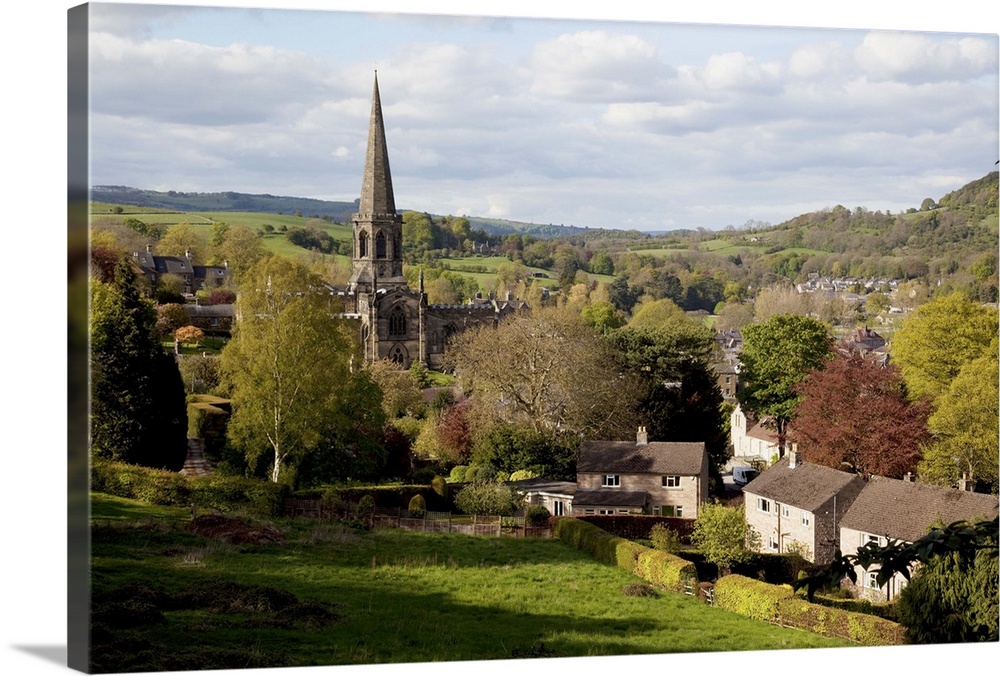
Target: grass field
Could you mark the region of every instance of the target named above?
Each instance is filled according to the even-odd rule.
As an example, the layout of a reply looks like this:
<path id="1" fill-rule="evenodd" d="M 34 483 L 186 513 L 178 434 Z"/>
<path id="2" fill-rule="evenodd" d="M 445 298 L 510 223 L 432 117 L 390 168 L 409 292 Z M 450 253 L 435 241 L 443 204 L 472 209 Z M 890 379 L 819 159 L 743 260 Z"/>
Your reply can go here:
<path id="1" fill-rule="evenodd" d="M 306 519 L 278 520 L 269 524 L 282 534 L 280 543 L 231 545 L 186 531 L 179 512 L 166 512 L 151 526 L 144 506 L 96 495 L 93 502 L 93 519 L 116 519 L 118 523 L 94 526 L 92 551 L 94 595 L 110 604 L 132 603 L 133 613 L 150 618 L 148 627 L 134 621 L 129 629 L 107 634 L 95 659 L 102 665 L 118 669 L 197 668 L 199 664 L 231 669 L 230 658 L 243 661 L 235 666 L 275 666 L 469 660 L 541 656 L 582 656 L 846 646 L 842 641 L 753 621 L 706 605 L 693 597 L 663 593 L 653 597 L 627 596 L 622 588 L 640 580 L 554 540 L 480 538 L 453 534 L 425 534 L 391 530 L 368 532 Z M 292 619 L 275 608 L 282 595 L 293 595 L 298 604 Z M 160 599 L 161 617 L 135 599 Z"/>

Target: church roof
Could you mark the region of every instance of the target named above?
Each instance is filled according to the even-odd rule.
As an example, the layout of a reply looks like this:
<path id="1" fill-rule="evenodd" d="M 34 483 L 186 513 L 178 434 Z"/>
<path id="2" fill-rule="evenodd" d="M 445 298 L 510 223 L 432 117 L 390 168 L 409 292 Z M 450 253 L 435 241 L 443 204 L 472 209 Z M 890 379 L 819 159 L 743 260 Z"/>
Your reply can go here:
<path id="1" fill-rule="evenodd" d="M 386 214 L 395 215 L 395 206 L 379 92 L 376 73 L 373 95 L 366 155 L 359 209 L 359 214 Z"/>

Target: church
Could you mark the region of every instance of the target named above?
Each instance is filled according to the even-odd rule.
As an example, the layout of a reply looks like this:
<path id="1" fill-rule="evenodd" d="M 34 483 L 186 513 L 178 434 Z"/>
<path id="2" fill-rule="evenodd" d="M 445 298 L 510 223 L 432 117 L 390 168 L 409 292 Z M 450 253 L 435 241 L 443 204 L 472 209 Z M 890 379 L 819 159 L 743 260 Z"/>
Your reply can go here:
<path id="1" fill-rule="evenodd" d="M 346 314 L 359 320 L 361 343 L 366 361 L 388 359 L 406 369 L 415 361 L 431 369 L 441 369 L 447 341 L 454 335 L 476 325 L 495 325 L 506 316 L 528 306 L 508 296 L 505 300 L 476 298 L 459 305 L 428 304 L 421 271 L 417 289 L 410 288 L 403 274 L 402 217 L 396 210 L 377 77 L 376 73 L 373 94 L 366 154 L 358 212 L 352 216 L 353 230 L 352 273 L 347 287 L 337 291 L 344 297 Z"/>

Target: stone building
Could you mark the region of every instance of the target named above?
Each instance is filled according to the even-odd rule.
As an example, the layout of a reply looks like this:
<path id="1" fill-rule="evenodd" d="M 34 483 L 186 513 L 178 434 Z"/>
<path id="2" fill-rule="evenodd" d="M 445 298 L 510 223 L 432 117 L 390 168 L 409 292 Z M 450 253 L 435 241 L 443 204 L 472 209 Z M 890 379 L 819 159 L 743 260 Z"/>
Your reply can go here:
<path id="1" fill-rule="evenodd" d="M 407 369 L 414 360 L 434 369 L 441 367 L 446 344 L 451 336 L 475 325 L 494 325 L 507 315 L 527 307 L 526 303 L 512 299 L 477 298 L 460 305 L 428 305 L 421 274 L 417 289 L 410 288 L 403 274 L 402 238 L 402 217 L 396 210 L 378 84 L 376 75 L 373 93 L 367 149 L 358 212 L 353 215 L 353 240 L 352 273 L 347 287 L 336 291 L 344 297 L 345 312 L 359 320 L 361 342 L 366 360 L 389 359 Z"/>

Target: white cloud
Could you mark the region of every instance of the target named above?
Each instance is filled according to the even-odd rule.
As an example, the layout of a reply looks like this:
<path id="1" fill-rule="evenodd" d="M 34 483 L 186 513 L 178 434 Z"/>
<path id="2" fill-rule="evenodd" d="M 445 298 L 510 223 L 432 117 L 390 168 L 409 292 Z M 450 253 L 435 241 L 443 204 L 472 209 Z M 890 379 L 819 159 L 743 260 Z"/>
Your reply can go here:
<path id="1" fill-rule="evenodd" d="M 878 81 L 893 80 L 915 83 L 937 82 L 952 80 L 968 80 L 996 72 L 997 64 L 997 50 L 996 41 L 976 37 L 945 39 L 935 39 L 928 35 L 915 33 L 873 32 L 868 34 L 856 51 L 856 58 L 870 79 Z"/>

